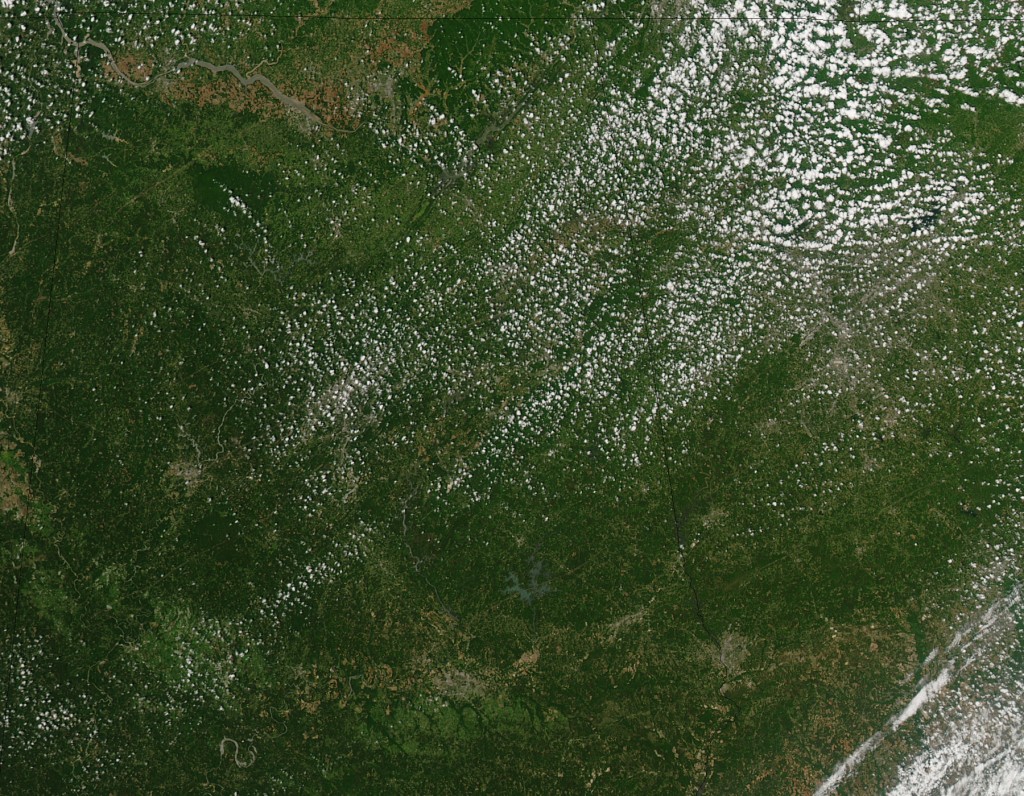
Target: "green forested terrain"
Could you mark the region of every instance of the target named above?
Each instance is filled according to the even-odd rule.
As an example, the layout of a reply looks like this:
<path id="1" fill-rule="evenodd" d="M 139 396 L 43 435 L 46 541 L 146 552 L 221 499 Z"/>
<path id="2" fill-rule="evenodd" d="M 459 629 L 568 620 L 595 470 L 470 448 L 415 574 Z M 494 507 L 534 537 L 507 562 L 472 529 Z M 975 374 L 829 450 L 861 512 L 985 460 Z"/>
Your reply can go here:
<path id="1" fill-rule="evenodd" d="M 14 793 L 906 793 L 997 784 L 965 779 L 978 765 L 1012 779 L 1022 661 L 1017 638 L 1024 400 L 1024 56 L 1013 2 L 869 3 L 377 1 L 36 4 L 0 4 L 0 645 L 0 791 Z M 979 728 L 962 747 L 951 743 L 953 724 Z"/>

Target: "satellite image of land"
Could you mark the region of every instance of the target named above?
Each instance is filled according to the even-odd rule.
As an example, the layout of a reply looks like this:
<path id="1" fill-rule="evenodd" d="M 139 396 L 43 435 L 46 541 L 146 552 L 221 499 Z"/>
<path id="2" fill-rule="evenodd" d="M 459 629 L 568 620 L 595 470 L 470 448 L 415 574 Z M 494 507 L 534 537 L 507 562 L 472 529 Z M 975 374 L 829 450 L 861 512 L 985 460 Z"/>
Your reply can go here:
<path id="1" fill-rule="evenodd" d="M 1024 793 L 1024 5 L 1016 0 L 190 0 L 0 0 L 0 794 L 585 794 L 999 796 Z"/>

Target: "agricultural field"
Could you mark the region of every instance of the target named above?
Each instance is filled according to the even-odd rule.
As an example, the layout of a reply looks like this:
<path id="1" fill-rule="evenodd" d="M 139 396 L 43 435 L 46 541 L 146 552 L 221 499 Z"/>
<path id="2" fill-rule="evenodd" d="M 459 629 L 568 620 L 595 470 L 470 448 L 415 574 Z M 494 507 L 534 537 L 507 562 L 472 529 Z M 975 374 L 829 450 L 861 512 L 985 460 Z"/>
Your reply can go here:
<path id="1" fill-rule="evenodd" d="M 0 0 L 0 793 L 415 794 L 1008 794 L 1024 789 L 1024 551 L 1024 16 L 1011 0 L 700 2 L 696 0 L 192 0 Z"/>

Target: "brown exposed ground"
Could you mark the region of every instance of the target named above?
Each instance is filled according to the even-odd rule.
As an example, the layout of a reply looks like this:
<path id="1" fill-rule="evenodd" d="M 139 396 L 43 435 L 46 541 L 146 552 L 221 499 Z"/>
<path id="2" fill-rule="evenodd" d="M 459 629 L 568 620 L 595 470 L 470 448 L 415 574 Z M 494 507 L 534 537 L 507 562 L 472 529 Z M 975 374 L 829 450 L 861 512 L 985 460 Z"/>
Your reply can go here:
<path id="1" fill-rule="evenodd" d="M 0 513 L 12 513 L 19 519 L 25 519 L 30 513 L 33 496 L 28 482 L 27 469 L 23 454 L 19 451 L 14 443 L 0 437 Z"/>
<path id="2" fill-rule="evenodd" d="M 264 117 L 287 113 L 287 109 L 283 107 L 259 85 L 243 86 L 231 75 L 210 75 L 200 70 L 191 70 L 182 73 L 168 84 L 164 91 L 165 97 L 171 101 L 193 103 L 200 107 L 224 105 L 236 112 L 250 112 Z"/>
<path id="3" fill-rule="evenodd" d="M 116 82 L 121 81 L 123 75 L 127 75 L 131 80 L 138 82 L 146 81 L 152 76 L 153 70 L 152 66 L 144 61 L 140 55 L 132 53 L 118 55 L 115 63 L 111 63 L 110 59 L 104 58 L 103 68 L 105 76 Z"/>
<path id="4" fill-rule="evenodd" d="M 422 68 L 424 53 L 430 43 L 434 18 L 450 16 L 468 7 L 470 0 L 433 0 L 415 8 L 410 20 L 410 8 L 399 0 L 382 0 L 373 21 L 343 19 L 343 11 L 336 12 L 333 3 L 314 3 L 315 13 L 298 18 L 298 24 L 273 60 L 254 65 L 238 63 L 237 68 L 244 74 L 262 73 L 285 93 L 299 101 L 325 122 L 324 133 L 353 131 L 358 128 L 367 109 L 378 103 L 393 106 L 393 112 L 415 117 L 426 99 L 434 95 L 435 88 Z M 153 84 L 169 102 L 194 103 L 200 107 L 225 106 L 234 111 L 253 113 L 265 118 L 284 115 L 289 112 L 260 85 L 244 86 L 230 76 L 206 74 L 203 70 L 188 69 Z M 113 82 L 124 82 L 124 77 L 141 84 L 154 77 L 153 59 L 145 52 L 117 53 L 113 62 L 104 58 L 104 75 Z M 395 97 L 395 84 L 400 79 L 416 86 L 420 94 L 410 102 Z M 195 53 L 179 53 L 180 57 L 206 57 Z M 325 41 L 333 43 L 325 52 Z"/>

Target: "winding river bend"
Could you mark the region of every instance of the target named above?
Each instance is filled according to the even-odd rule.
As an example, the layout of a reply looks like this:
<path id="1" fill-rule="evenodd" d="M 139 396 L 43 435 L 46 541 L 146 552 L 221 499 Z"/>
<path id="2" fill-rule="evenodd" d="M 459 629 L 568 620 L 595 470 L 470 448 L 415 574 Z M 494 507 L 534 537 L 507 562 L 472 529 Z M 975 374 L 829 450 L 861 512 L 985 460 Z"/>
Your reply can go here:
<path id="1" fill-rule="evenodd" d="M 217 65 L 197 58 L 186 58 L 165 71 L 141 81 L 134 80 L 120 68 L 106 43 L 87 37 L 79 41 L 72 39 L 67 33 L 59 16 L 55 13 L 55 22 L 65 42 L 75 49 L 76 66 L 81 58 L 80 52 L 83 47 L 90 47 L 100 50 L 106 57 L 112 69 L 127 83 L 136 87 L 145 87 L 160 77 L 179 72 L 185 69 L 197 67 L 205 69 L 215 74 L 226 72 L 230 74 L 246 87 L 258 83 L 268 90 L 273 97 L 284 106 L 298 112 L 315 125 L 323 125 L 325 121 L 299 100 L 284 93 L 270 80 L 258 72 L 247 76 L 243 75 L 234 64 Z"/>

